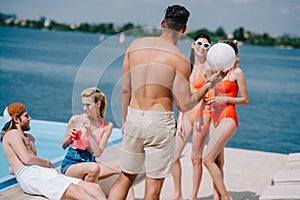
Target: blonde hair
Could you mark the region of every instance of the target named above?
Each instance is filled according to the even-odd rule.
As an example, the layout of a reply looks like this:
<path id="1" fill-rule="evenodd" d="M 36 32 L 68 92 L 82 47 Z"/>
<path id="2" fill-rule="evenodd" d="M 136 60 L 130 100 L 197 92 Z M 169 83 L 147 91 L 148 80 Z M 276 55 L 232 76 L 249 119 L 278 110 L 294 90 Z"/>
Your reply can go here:
<path id="1" fill-rule="evenodd" d="M 101 92 L 98 88 L 94 87 L 90 88 L 88 88 L 82 91 L 81 96 L 82 97 L 91 97 L 93 98 L 95 103 L 98 103 L 96 102 L 101 101 L 100 111 L 100 115 L 103 119 L 105 114 L 107 106 L 107 99 L 104 93 Z"/>

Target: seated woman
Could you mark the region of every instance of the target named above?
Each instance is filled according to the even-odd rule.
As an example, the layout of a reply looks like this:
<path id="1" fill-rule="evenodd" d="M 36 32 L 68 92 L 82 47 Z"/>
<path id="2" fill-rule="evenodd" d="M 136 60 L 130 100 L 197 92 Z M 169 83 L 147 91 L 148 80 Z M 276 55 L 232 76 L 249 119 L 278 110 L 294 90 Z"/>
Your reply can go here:
<path id="1" fill-rule="evenodd" d="M 113 125 L 111 122 L 104 120 L 104 117 L 107 105 L 106 96 L 97 88 L 94 87 L 85 89 L 81 94 L 84 114 L 78 115 L 74 115 L 70 118 L 66 132 L 62 142 L 62 147 L 65 149 L 69 147 L 61 166 L 61 173 L 71 177 L 75 177 L 86 181 L 98 183 L 99 180 L 120 173 L 119 161 L 113 161 L 104 163 L 99 160 L 107 144 L 109 138 L 113 129 Z M 127 197 L 134 199 L 133 188 Z"/>

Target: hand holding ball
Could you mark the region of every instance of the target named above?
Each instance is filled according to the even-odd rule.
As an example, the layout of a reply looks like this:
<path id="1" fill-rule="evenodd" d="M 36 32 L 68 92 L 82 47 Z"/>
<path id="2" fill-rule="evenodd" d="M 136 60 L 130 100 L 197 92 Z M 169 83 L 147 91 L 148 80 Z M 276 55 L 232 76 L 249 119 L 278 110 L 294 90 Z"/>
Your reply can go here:
<path id="1" fill-rule="evenodd" d="M 215 71 L 219 71 L 217 70 L 222 69 L 226 71 L 232 68 L 236 61 L 236 56 L 235 52 L 231 46 L 227 44 L 223 43 L 217 43 L 210 48 L 207 54 L 207 64 Z"/>

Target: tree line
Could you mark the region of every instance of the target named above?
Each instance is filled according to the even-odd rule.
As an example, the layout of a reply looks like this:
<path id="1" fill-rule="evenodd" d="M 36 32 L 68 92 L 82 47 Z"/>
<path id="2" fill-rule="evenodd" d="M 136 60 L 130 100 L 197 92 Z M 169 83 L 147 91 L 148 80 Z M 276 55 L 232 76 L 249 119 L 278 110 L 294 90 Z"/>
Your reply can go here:
<path id="1" fill-rule="evenodd" d="M 133 23 L 126 23 L 125 25 L 116 27 L 113 23 L 107 23 L 91 24 L 87 23 L 73 24 L 58 23 L 54 21 L 50 21 L 42 17 L 38 20 L 17 20 L 15 15 L 6 15 L 0 13 L 0 26 L 11 26 L 27 28 L 31 28 L 52 30 L 69 31 L 73 31 L 90 32 L 95 33 L 112 35 L 117 34 L 121 32 L 127 31 L 128 34 L 133 35 L 140 35 L 144 36 L 151 35 L 157 35 L 161 32 L 159 30 L 148 28 L 144 28 L 138 25 L 134 25 Z M 233 40 L 233 39 L 237 40 L 242 43 L 246 44 L 257 45 L 272 46 L 276 46 L 284 48 L 300 48 L 300 37 L 292 37 L 288 35 L 276 36 L 277 37 L 271 36 L 267 33 L 259 34 L 251 31 L 247 31 L 242 27 L 237 28 L 233 32 L 228 34 L 221 26 L 217 30 L 213 31 L 206 29 L 201 29 L 187 33 L 186 36 L 193 38 L 200 32 L 208 34 L 212 39 L 212 41 L 226 40 L 228 39 Z"/>

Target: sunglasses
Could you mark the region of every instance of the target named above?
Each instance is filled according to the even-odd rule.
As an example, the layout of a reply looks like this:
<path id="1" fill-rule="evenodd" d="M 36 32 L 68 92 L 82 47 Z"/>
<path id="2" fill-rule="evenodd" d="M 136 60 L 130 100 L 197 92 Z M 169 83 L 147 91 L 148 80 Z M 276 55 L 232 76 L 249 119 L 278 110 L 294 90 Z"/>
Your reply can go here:
<path id="1" fill-rule="evenodd" d="M 92 104 L 82 104 L 83 106 L 83 108 L 89 109 L 91 105 Z"/>
<path id="2" fill-rule="evenodd" d="M 207 49 L 211 46 L 210 45 L 209 43 L 204 43 L 199 41 L 195 41 L 194 44 L 200 47 L 200 46 Z"/>

